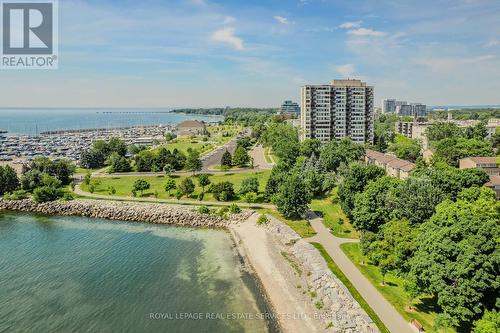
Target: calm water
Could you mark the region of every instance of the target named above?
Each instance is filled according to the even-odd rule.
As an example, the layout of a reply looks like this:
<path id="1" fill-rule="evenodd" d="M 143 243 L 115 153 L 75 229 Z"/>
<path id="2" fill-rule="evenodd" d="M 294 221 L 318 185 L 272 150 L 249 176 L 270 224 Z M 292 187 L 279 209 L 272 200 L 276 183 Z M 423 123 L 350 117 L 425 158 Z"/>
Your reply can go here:
<path id="1" fill-rule="evenodd" d="M 0 332 L 209 332 L 258 332 L 275 331 L 271 324 L 263 320 L 222 320 L 177 320 L 182 313 L 260 313 L 265 311 L 266 305 L 258 292 L 254 280 L 241 271 L 241 265 L 228 233 L 221 231 L 184 228 L 71 217 L 49 217 L 23 214 L 5 213 L 0 215 Z M 150 313 L 170 313 L 174 319 L 150 320 Z"/>
<path id="2" fill-rule="evenodd" d="M 12 109 L 0 108 L 0 129 L 5 129 L 9 131 L 9 134 L 21 134 L 34 135 L 41 132 L 52 130 L 75 129 L 100 128 L 122 127 L 136 125 L 157 125 L 176 124 L 188 119 L 194 119 L 203 120 L 209 122 L 214 122 L 224 119 L 219 116 L 208 116 L 186 115 L 167 112 L 171 109 L 23 109 Z"/>

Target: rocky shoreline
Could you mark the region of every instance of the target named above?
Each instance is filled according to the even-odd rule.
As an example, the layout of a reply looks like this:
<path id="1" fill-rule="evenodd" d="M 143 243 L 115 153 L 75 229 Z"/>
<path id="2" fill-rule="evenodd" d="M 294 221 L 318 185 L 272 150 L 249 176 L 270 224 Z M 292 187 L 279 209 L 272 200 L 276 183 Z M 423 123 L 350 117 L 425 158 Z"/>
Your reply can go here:
<path id="1" fill-rule="evenodd" d="M 238 214 L 233 214 L 227 219 L 209 214 L 200 214 L 196 207 L 190 206 L 124 202 L 110 201 L 88 200 L 57 201 L 42 203 L 37 203 L 30 199 L 11 201 L 0 198 L 0 211 L 5 210 L 36 213 L 51 215 L 78 216 L 135 222 L 139 222 L 196 227 L 219 228 L 227 228 L 230 224 L 242 222 L 248 218 L 254 212 L 249 210 L 244 210 Z"/>
<path id="2" fill-rule="evenodd" d="M 246 222 L 229 226 L 242 255 L 246 258 L 268 293 L 275 312 L 280 316 L 280 324 L 285 332 L 305 331 L 314 332 L 357 333 L 379 333 L 380 331 L 371 319 L 352 296 L 343 283 L 331 272 L 320 252 L 286 225 L 270 216 L 267 224 L 261 226 L 255 225 L 256 217 L 254 216 Z M 291 314 L 300 316 L 300 321 L 289 319 Z"/>

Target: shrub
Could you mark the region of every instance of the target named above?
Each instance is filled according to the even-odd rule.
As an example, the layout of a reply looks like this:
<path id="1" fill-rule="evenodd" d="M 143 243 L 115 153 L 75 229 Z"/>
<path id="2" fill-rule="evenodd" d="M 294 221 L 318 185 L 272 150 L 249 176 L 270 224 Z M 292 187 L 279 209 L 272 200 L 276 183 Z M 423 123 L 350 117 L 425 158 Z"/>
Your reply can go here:
<path id="1" fill-rule="evenodd" d="M 244 195 L 250 192 L 258 193 L 259 187 L 259 182 L 257 178 L 255 177 L 251 177 L 249 178 L 245 178 L 242 182 L 239 192 L 239 194 Z"/>
<path id="2" fill-rule="evenodd" d="M 244 201 L 248 203 L 255 203 L 257 200 L 257 194 L 253 192 L 248 192 L 250 193 L 246 193 L 244 197 Z"/>
<path id="3" fill-rule="evenodd" d="M 204 192 L 202 192 L 198 194 L 198 199 L 199 201 L 203 201 L 204 197 Z"/>
<path id="4" fill-rule="evenodd" d="M 62 200 L 66 201 L 70 201 L 75 199 L 74 198 L 72 194 L 70 193 L 64 193 L 63 198 L 62 196 Z"/>
<path id="5" fill-rule="evenodd" d="M 37 203 L 41 203 L 45 202 L 54 201 L 62 197 L 63 193 L 61 189 L 56 187 L 50 186 L 44 186 L 36 188 L 33 192 L 33 198 Z"/>
<path id="6" fill-rule="evenodd" d="M 7 193 L 4 195 L 4 199 L 9 200 L 22 200 L 28 198 L 28 195 L 26 191 L 22 190 L 18 190 L 11 193 Z"/>
<path id="7" fill-rule="evenodd" d="M 210 190 L 212 193 L 215 199 L 219 201 L 228 201 L 234 199 L 235 195 L 233 183 L 226 181 L 217 184 L 213 184 L 210 188 Z"/>
<path id="8" fill-rule="evenodd" d="M 206 206 L 201 206 L 198 208 L 198 212 L 201 214 L 210 214 L 210 209 Z"/>
<path id="9" fill-rule="evenodd" d="M 259 225 L 267 224 L 269 221 L 268 217 L 265 214 L 261 214 L 258 219 L 257 222 L 258 226 Z"/>
<path id="10" fill-rule="evenodd" d="M 232 214 L 236 214 L 241 212 L 241 208 L 236 204 L 232 204 L 229 209 L 230 213 Z"/>

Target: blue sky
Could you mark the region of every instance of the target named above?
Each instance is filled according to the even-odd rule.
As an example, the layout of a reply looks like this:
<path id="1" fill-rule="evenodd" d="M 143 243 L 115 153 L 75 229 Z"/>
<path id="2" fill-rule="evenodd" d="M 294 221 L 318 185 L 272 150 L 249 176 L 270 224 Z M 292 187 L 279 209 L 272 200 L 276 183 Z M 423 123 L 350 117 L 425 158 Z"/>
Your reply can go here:
<path id="1" fill-rule="evenodd" d="M 277 106 L 285 99 L 299 100 L 299 86 L 308 83 L 327 83 L 332 79 L 345 77 L 360 78 L 375 86 L 377 106 L 382 98 L 390 97 L 434 105 L 485 104 L 500 104 L 500 0 L 365 0 L 336 1 L 332 0 L 221 0 L 188 0 L 170 1 L 148 0 L 61 0 L 60 5 L 60 62 L 58 71 L 0 71 L 0 106 L 154 107 L 251 106 Z"/>

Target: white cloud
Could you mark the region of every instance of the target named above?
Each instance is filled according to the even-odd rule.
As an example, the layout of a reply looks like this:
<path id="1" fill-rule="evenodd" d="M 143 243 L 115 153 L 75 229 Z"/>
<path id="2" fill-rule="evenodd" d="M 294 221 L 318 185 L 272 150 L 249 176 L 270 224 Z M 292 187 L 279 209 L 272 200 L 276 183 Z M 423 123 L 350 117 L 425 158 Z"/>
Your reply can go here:
<path id="1" fill-rule="evenodd" d="M 459 67 L 476 65 L 480 65 L 486 62 L 493 60 L 496 57 L 492 55 L 481 55 L 483 56 L 469 57 L 470 58 L 462 57 L 431 57 L 417 58 L 413 60 L 416 64 L 428 67 L 435 71 L 444 72 L 452 70 Z"/>
<path id="2" fill-rule="evenodd" d="M 495 47 L 500 45 L 500 41 L 496 39 L 492 39 L 494 40 L 491 40 L 484 46 L 489 47 Z"/>
<path id="3" fill-rule="evenodd" d="M 234 17 L 230 16 L 225 16 L 223 22 L 223 24 L 229 24 L 234 22 L 237 20 Z"/>
<path id="4" fill-rule="evenodd" d="M 235 29 L 232 27 L 225 27 L 225 28 L 215 31 L 212 35 L 211 39 L 214 41 L 228 44 L 237 50 L 242 50 L 244 49 L 243 44 L 243 40 L 235 35 Z"/>
<path id="5" fill-rule="evenodd" d="M 363 21 L 354 21 L 350 22 L 346 22 L 338 26 L 341 28 L 346 29 L 360 28 L 359 27 L 361 26 L 362 22 Z"/>
<path id="6" fill-rule="evenodd" d="M 287 18 L 282 16 L 273 16 L 273 18 L 277 21 L 282 24 L 287 24 L 289 23 Z"/>
<path id="7" fill-rule="evenodd" d="M 358 29 L 350 30 L 347 32 L 349 35 L 360 36 L 380 37 L 382 37 L 386 36 L 386 33 L 382 31 L 377 31 L 370 29 L 364 28 L 360 28 Z"/>
<path id="8" fill-rule="evenodd" d="M 345 78 L 350 77 L 354 74 L 354 71 L 355 69 L 353 64 L 345 64 L 337 66 L 336 65 L 335 69 L 337 72 Z"/>

